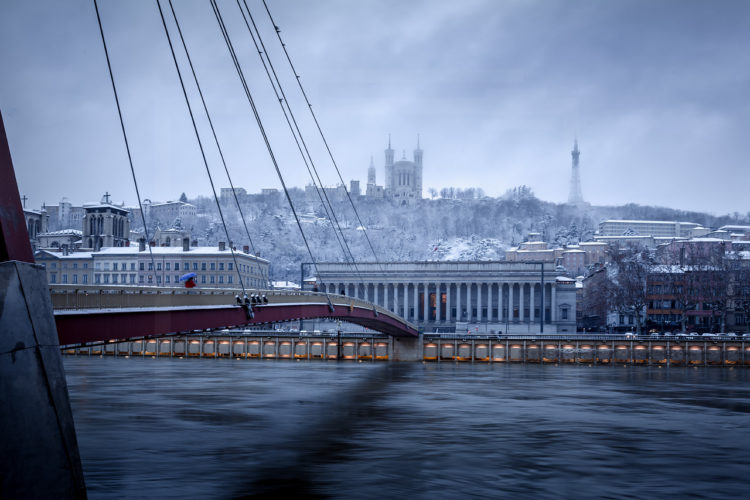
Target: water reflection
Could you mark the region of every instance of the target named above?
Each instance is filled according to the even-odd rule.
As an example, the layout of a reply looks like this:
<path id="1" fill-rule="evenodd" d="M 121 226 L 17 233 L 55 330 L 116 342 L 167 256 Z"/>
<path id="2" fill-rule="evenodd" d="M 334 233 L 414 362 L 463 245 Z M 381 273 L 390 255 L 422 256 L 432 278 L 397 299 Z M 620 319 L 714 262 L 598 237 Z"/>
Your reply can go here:
<path id="1" fill-rule="evenodd" d="M 439 497 L 516 495 L 536 498 L 689 495 L 710 498 L 743 495 L 749 485 L 745 477 L 750 464 L 747 371 L 740 369 L 459 364 L 424 364 L 152 359 L 65 357 L 65 361 L 86 480 L 91 498 L 178 497 L 238 498 L 287 494 L 325 498 Z"/>

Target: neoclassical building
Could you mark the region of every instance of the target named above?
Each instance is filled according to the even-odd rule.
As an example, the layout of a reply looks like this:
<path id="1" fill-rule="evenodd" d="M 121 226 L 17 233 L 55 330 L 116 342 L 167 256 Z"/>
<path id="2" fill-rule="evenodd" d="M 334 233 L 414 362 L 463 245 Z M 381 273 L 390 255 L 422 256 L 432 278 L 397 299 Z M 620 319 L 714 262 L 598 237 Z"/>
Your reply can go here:
<path id="1" fill-rule="evenodd" d="M 487 261 L 453 262 L 413 262 L 357 263 L 356 269 L 350 263 L 318 263 L 316 274 L 319 288 L 330 293 L 341 293 L 371 301 L 394 312 L 424 328 L 424 332 L 461 330 L 465 328 L 473 332 L 540 333 L 544 314 L 544 333 L 576 332 L 576 295 L 575 281 L 559 275 L 553 263 Z"/>

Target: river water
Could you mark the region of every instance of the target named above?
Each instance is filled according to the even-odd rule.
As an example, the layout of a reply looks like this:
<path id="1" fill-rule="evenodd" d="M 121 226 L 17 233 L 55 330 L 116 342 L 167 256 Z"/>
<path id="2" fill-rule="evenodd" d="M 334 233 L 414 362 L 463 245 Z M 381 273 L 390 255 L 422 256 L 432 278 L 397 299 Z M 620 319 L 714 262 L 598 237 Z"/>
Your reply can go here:
<path id="1" fill-rule="evenodd" d="M 237 498 L 289 496 L 319 498 L 454 498 L 459 496 L 533 498 L 649 498 L 654 497 L 747 498 L 750 487 L 750 370 L 739 368 L 685 368 L 610 366 L 546 366 L 517 364 L 379 363 L 210 359 L 93 358 L 65 356 L 64 361 L 89 498 Z"/>

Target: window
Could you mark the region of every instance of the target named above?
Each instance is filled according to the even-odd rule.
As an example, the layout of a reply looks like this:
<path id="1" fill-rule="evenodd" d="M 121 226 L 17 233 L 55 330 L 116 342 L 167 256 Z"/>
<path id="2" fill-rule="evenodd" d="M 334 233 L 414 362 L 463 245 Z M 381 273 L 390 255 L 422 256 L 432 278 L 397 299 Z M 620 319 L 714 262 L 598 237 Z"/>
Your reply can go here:
<path id="1" fill-rule="evenodd" d="M 118 282 L 118 276 L 117 274 L 113 274 L 112 277 L 112 282 L 113 284 L 117 284 Z M 106 278 L 105 279 L 106 281 Z"/>
<path id="2" fill-rule="evenodd" d="M 153 271 L 154 270 L 153 267 L 153 262 L 149 262 L 148 265 L 148 269 L 149 271 Z"/>
<path id="3" fill-rule="evenodd" d="M 88 269 L 88 263 L 83 263 L 83 269 Z"/>
<path id="4" fill-rule="evenodd" d="M 85 274 L 83 276 L 83 284 L 87 284 L 88 282 L 88 276 L 89 275 Z"/>
<path id="5" fill-rule="evenodd" d="M 202 275 L 201 278 L 201 283 L 204 284 L 206 283 L 206 279 L 205 275 Z"/>
<path id="6" fill-rule="evenodd" d="M 74 270 L 78 269 L 78 263 L 73 263 L 72 266 Z"/>
<path id="7" fill-rule="evenodd" d="M 213 284 L 215 283 L 215 277 L 216 276 L 212 275 L 210 277 L 210 283 Z"/>
<path id="8" fill-rule="evenodd" d="M 139 283 L 143 284 L 144 282 L 144 277 L 145 276 L 141 275 L 139 277 Z"/>
<path id="9" fill-rule="evenodd" d="M 123 284 L 127 283 L 127 274 L 123 273 L 121 273 L 120 278 L 120 282 Z"/>
<path id="10" fill-rule="evenodd" d="M 156 279 L 157 284 L 161 284 L 161 277 L 162 276 L 158 275 L 157 274 Z"/>
<path id="11" fill-rule="evenodd" d="M 196 271 L 198 270 L 198 264 L 197 262 L 193 262 L 193 270 Z"/>
<path id="12" fill-rule="evenodd" d="M 179 262 L 175 262 L 174 265 L 174 270 L 177 271 L 180 269 L 179 264 Z"/>
<path id="13" fill-rule="evenodd" d="M 141 262 L 139 264 L 139 269 L 140 271 L 144 271 L 145 267 L 144 269 L 144 264 L 145 263 Z"/>
<path id="14" fill-rule="evenodd" d="M 51 270 L 52 269 L 56 269 L 57 268 L 57 264 L 54 262 L 53 261 L 50 265 Z"/>
<path id="15" fill-rule="evenodd" d="M 224 270 L 224 263 L 219 263 L 219 270 L 222 271 Z"/>
<path id="16" fill-rule="evenodd" d="M 78 276 L 77 274 L 73 274 L 72 277 L 72 282 L 73 284 L 77 284 L 78 282 Z"/>
<path id="17" fill-rule="evenodd" d="M 171 270 L 170 267 L 171 264 L 168 261 L 165 265 L 165 270 L 169 271 Z"/>
<path id="18" fill-rule="evenodd" d="M 228 283 L 231 284 L 233 283 L 233 276 L 229 275 L 231 276 L 228 276 Z"/>
<path id="19" fill-rule="evenodd" d="M 103 277 L 103 282 L 104 284 L 108 284 L 109 283 L 109 279 L 110 275 L 108 274 L 104 274 Z"/>
<path id="20" fill-rule="evenodd" d="M 201 269 L 202 271 L 206 271 L 207 269 L 206 263 L 204 262 L 202 263 L 201 264 Z"/>
<path id="21" fill-rule="evenodd" d="M 130 270 L 133 271 L 135 270 L 135 262 L 131 262 L 130 266 Z"/>
<path id="22" fill-rule="evenodd" d="M 178 283 L 179 281 L 179 275 L 175 275 L 174 278 L 174 283 Z"/>
<path id="23" fill-rule="evenodd" d="M 561 319 L 566 320 L 568 319 L 568 308 L 562 308 L 561 311 Z"/>
<path id="24" fill-rule="evenodd" d="M 157 264 L 157 271 L 161 271 L 162 269 L 162 263 L 160 262 L 158 263 Z"/>
<path id="25" fill-rule="evenodd" d="M 62 277 L 62 282 L 63 284 L 67 284 L 68 280 L 68 276 L 67 274 L 63 274 Z"/>
<path id="26" fill-rule="evenodd" d="M 49 282 L 52 284 L 56 283 L 56 273 L 50 273 L 50 278 Z"/>
<path id="27" fill-rule="evenodd" d="M 233 270 L 233 263 L 228 263 L 228 270 L 231 271 Z"/>
<path id="28" fill-rule="evenodd" d="M 134 274 L 130 274 L 129 279 L 130 277 L 130 284 L 135 284 L 136 280 L 135 281 L 136 275 Z"/>
<path id="29" fill-rule="evenodd" d="M 170 283 L 170 277 L 171 276 L 167 275 L 165 277 L 165 283 Z"/>
<path id="30" fill-rule="evenodd" d="M 216 265 L 213 261 L 211 264 L 210 262 L 210 269 L 211 271 L 215 271 L 216 269 Z"/>
<path id="31" fill-rule="evenodd" d="M 224 282 L 224 277 L 225 276 L 221 275 L 219 277 L 219 283 L 223 284 Z"/>
<path id="32" fill-rule="evenodd" d="M 113 271 L 117 271 L 118 269 L 118 263 L 114 262 L 113 264 L 112 262 L 112 269 Z"/>

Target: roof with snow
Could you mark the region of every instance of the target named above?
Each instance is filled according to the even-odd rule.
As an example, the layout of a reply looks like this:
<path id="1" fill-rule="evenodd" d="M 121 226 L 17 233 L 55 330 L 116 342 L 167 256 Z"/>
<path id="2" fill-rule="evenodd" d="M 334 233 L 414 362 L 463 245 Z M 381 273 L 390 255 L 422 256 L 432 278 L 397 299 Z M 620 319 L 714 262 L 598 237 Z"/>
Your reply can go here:
<path id="1" fill-rule="evenodd" d="M 38 237 L 51 236 L 82 236 L 82 231 L 75 229 L 64 229 L 62 230 L 40 233 L 37 235 Z"/>
<path id="2" fill-rule="evenodd" d="M 167 247 L 153 246 L 150 251 L 155 255 L 189 255 L 194 256 L 201 255 L 216 256 L 231 255 L 228 245 L 225 250 L 219 250 L 218 247 L 192 247 L 186 251 L 180 246 L 174 247 Z M 93 253 L 97 256 L 126 256 L 142 253 L 149 255 L 148 247 L 141 252 L 137 244 L 133 245 L 126 247 L 104 247 L 98 252 Z M 235 255 L 246 256 L 255 259 L 259 261 L 270 262 L 254 255 L 235 250 Z"/>
<path id="3" fill-rule="evenodd" d="M 42 250 L 38 250 L 35 254 L 35 259 L 42 258 L 70 259 L 91 259 L 92 255 L 92 252 L 71 252 L 67 254 L 57 251 Z"/>

